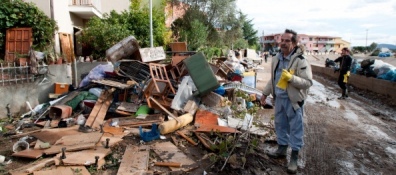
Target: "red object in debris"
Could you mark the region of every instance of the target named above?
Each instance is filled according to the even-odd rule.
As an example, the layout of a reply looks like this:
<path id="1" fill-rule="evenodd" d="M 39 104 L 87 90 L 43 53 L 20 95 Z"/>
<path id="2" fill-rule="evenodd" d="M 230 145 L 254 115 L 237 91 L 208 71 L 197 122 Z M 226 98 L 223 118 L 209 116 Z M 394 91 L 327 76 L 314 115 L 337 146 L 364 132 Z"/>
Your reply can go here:
<path id="1" fill-rule="evenodd" d="M 202 110 L 198 110 L 195 115 L 195 122 L 194 124 L 199 126 L 206 125 L 218 125 L 218 120 L 217 122 L 218 117 L 219 116 L 215 114 L 208 111 Z"/>
<path id="2" fill-rule="evenodd" d="M 96 101 L 94 100 L 84 100 L 83 102 L 85 106 L 92 108 L 94 108 L 94 107 L 96 103 Z"/>

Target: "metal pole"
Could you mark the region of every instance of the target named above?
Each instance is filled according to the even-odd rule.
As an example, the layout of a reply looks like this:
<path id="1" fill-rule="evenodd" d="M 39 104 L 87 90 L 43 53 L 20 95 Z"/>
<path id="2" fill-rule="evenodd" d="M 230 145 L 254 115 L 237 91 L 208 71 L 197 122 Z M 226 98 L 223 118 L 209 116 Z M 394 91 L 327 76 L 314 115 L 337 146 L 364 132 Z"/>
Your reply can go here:
<path id="1" fill-rule="evenodd" d="M 149 1 L 150 5 L 150 47 L 153 48 L 153 32 L 152 17 L 152 0 Z"/>
<path id="2" fill-rule="evenodd" d="M 366 29 L 366 51 L 368 51 L 367 43 L 368 29 Z"/>

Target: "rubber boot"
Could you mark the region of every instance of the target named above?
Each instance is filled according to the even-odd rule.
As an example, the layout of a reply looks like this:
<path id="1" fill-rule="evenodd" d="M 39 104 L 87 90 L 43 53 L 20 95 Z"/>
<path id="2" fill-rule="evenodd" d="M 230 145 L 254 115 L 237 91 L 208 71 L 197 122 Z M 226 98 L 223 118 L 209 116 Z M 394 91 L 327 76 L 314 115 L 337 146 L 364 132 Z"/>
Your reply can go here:
<path id="1" fill-rule="evenodd" d="M 344 89 L 342 89 L 342 96 L 337 99 L 345 99 L 346 90 Z"/>
<path id="2" fill-rule="evenodd" d="M 344 97 L 346 98 L 350 97 L 348 95 L 348 89 L 345 89 L 345 92 Z"/>
<path id="3" fill-rule="evenodd" d="M 288 167 L 287 172 L 291 174 L 296 174 L 297 172 L 297 168 L 298 168 L 297 164 L 298 158 L 298 153 L 299 151 L 292 150 L 292 151 L 289 164 Z"/>
<path id="4" fill-rule="evenodd" d="M 287 152 L 287 150 L 288 146 L 286 145 L 278 145 L 278 149 L 274 152 L 270 153 L 272 152 L 267 153 L 268 156 L 272 158 L 278 159 L 279 158 L 286 158 Z"/>

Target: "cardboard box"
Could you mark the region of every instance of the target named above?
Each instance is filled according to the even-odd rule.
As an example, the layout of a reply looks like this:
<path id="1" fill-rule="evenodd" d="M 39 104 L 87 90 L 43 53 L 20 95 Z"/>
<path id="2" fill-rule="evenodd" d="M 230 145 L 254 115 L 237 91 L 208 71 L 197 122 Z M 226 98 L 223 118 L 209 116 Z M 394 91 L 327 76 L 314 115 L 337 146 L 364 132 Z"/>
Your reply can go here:
<path id="1" fill-rule="evenodd" d="M 61 94 L 65 93 L 69 91 L 69 84 L 63 83 L 55 83 L 55 88 L 54 93 L 57 94 Z"/>

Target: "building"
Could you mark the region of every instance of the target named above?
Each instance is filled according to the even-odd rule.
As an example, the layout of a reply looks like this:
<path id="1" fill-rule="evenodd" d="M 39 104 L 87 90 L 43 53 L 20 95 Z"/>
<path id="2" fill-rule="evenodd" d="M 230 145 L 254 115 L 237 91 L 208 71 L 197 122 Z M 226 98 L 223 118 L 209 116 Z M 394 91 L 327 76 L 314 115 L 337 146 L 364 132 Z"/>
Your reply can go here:
<path id="1" fill-rule="evenodd" d="M 65 0 L 23 0 L 26 2 L 32 2 L 48 16 L 56 21 L 59 28 L 57 33 L 55 35 L 55 49 L 57 53 L 60 53 L 61 47 L 60 38 L 59 34 L 70 34 L 72 40 L 74 44 L 74 48 L 77 48 L 75 40 L 75 34 L 83 28 L 84 28 L 89 19 L 95 16 L 101 18 L 102 18 L 103 14 L 108 13 L 112 10 L 119 12 L 129 9 L 130 4 L 130 0 Z"/>
<path id="2" fill-rule="evenodd" d="M 327 36 L 312 35 L 302 34 L 298 34 L 298 43 L 304 45 L 306 53 L 326 53 L 333 52 L 340 53 L 342 48 L 345 47 L 350 47 L 350 43 L 346 41 L 341 39 L 341 37 Z M 260 40 L 262 45 L 264 49 L 264 51 L 275 51 L 279 50 L 279 44 L 281 40 L 281 33 L 277 33 L 279 34 L 275 34 L 262 36 Z"/>

